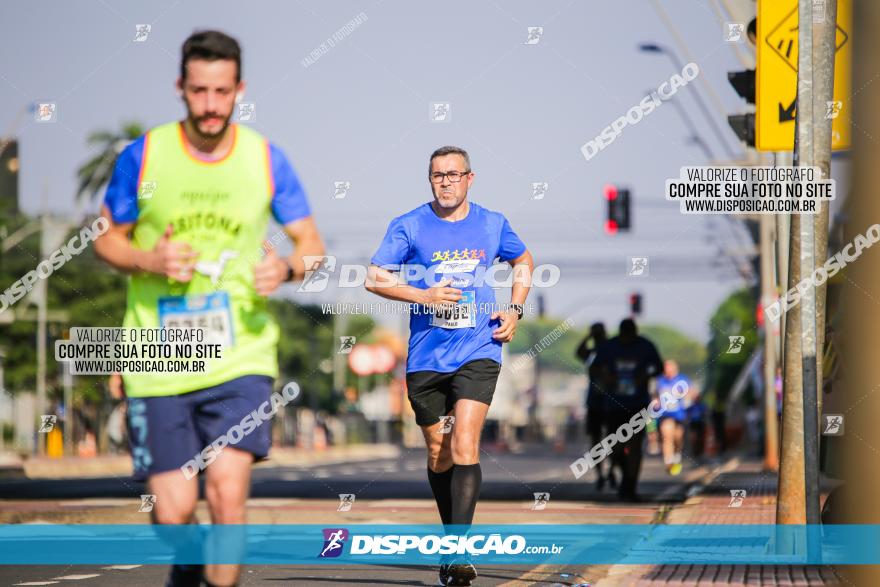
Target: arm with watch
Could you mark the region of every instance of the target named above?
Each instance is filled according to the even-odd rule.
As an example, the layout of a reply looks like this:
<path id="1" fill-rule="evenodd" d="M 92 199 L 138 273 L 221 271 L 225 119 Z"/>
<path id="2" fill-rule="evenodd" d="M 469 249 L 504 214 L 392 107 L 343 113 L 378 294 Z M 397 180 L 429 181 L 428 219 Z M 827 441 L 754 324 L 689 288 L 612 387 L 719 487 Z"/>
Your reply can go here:
<path id="1" fill-rule="evenodd" d="M 324 257 L 324 246 L 313 218 L 309 216 L 284 225 L 285 231 L 294 243 L 294 253 L 286 258 L 280 257 L 273 247 L 268 248 L 266 254 L 254 267 L 254 282 L 257 293 L 264 296 L 269 295 L 284 282 L 297 281 L 303 279 L 307 271 L 315 269 L 320 262 L 317 258 Z"/>
<path id="2" fill-rule="evenodd" d="M 514 337 L 517 323 L 523 317 L 523 306 L 530 290 L 532 274 L 534 269 L 534 262 L 531 253 L 527 250 L 516 258 L 508 261 L 514 270 L 510 305 L 506 311 L 500 311 L 492 313 L 491 320 L 500 319 L 502 324 L 493 332 L 493 339 L 498 340 L 503 343 L 510 342 Z"/>

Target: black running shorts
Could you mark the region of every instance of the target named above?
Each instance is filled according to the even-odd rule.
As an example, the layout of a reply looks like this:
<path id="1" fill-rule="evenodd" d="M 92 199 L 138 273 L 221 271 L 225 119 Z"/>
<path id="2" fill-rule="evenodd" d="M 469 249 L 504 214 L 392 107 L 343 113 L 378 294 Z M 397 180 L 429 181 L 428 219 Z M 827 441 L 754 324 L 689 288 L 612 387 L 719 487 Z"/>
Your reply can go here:
<path id="1" fill-rule="evenodd" d="M 417 425 L 426 426 L 438 423 L 441 417 L 449 414 L 457 400 L 462 399 L 474 400 L 490 405 L 493 397 L 501 365 L 496 361 L 489 359 L 477 359 L 464 364 L 455 371 L 447 373 L 426 370 L 407 373 L 406 379 L 409 400 L 415 413 Z"/>

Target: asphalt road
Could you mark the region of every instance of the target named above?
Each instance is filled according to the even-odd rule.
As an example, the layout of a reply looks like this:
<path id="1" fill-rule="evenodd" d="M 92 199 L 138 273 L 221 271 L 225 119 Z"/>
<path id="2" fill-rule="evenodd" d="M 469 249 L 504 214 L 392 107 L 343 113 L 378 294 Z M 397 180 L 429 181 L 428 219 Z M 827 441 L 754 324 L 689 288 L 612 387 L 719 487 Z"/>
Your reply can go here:
<path id="1" fill-rule="evenodd" d="M 521 455 L 485 453 L 481 458 L 485 483 L 474 523 L 606 524 L 659 523 L 670 506 L 683 500 L 710 468 L 690 464 L 679 477 L 669 477 L 657 457 L 647 457 L 639 489 L 643 502 L 634 504 L 620 504 L 612 490 L 597 491 L 590 474 L 575 481 L 568 464 L 579 455 L 574 447 L 565 454 L 557 454 L 534 447 Z M 397 459 L 381 459 L 323 466 L 259 468 L 254 471 L 252 498 L 248 501 L 249 519 L 252 523 L 307 524 L 384 523 L 438 523 L 437 513 L 426 482 L 423 450 L 407 450 Z M 138 512 L 142 487 L 127 478 L 106 477 L 94 479 L 40 480 L 7 480 L 0 483 L 0 523 L 148 523 L 148 514 Z M 329 585 L 437 585 L 436 567 L 349 565 L 328 566 L 254 565 L 244 567 L 240 586 Z M 0 566 L 0 585 L 79 585 L 83 587 L 162 586 L 169 568 L 164 565 L 99 565 L 37 566 Z M 572 585 L 595 582 L 608 571 L 603 567 L 569 567 L 544 564 L 535 566 L 480 566 L 476 585 Z M 338 512 L 339 493 L 353 493 L 357 498 L 350 512 Z M 551 498 L 544 510 L 534 511 L 534 492 L 549 492 Z M 197 513 L 202 521 L 209 518 L 203 501 Z"/>

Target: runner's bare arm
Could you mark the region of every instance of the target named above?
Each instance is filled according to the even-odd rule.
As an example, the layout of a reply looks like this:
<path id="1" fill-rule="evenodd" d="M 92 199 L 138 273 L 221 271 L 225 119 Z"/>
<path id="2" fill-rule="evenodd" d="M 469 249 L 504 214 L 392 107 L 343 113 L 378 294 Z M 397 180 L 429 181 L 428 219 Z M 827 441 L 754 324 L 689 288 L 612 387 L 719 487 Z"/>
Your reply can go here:
<path id="1" fill-rule="evenodd" d="M 108 264 L 120 271 L 127 273 L 145 272 L 164 275 L 183 282 L 189 281 L 192 276 L 192 269 L 198 256 L 186 243 L 171 242 L 172 230 L 170 225 L 152 250 L 142 250 L 133 246 L 130 239 L 135 223 L 118 224 L 114 222 L 108 208 L 103 205 L 101 215 L 108 220 L 110 227 L 108 231 L 95 240 L 95 254 Z"/>
<path id="2" fill-rule="evenodd" d="M 294 270 L 293 280 L 295 281 L 303 279 L 307 270 L 314 270 L 317 266 L 317 262 L 309 261 L 309 267 L 305 266 L 304 257 L 322 257 L 325 253 L 325 248 L 316 224 L 312 215 L 284 225 L 284 229 L 295 245 L 294 253 L 286 259 Z"/>
<path id="3" fill-rule="evenodd" d="M 369 291 L 387 299 L 425 305 L 435 305 L 452 304 L 461 299 L 461 289 L 446 287 L 452 280 L 447 279 L 442 281 L 435 286 L 427 289 L 423 289 L 408 285 L 402 282 L 401 278 L 397 275 L 376 265 L 371 265 L 368 270 L 365 287 Z"/>
<path id="4" fill-rule="evenodd" d="M 275 291 L 288 277 L 288 267 L 293 270 L 291 281 L 302 280 L 307 270 L 316 269 L 320 263 L 319 259 L 324 256 L 324 246 L 313 218 L 309 216 L 286 224 L 284 229 L 294 243 L 294 251 L 291 255 L 284 259 L 278 256 L 274 248 L 267 243 L 263 244 L 267 254 L 254 266 L 254 282 L 257 293 L 264 296 L 268 295 Z"/>
<path id="5" fill-rule="evenodd" d="M 516 258 L 508 261 L 514 270 L 514 276 L 511 297 L 511 305 L 524 305 L 531 286 L 531 280 L 534 267 L 534 262 L 530 253 L 527 249 L 523 254 Z M 510 342 L 515 335 L 516 327 L 519 318 L 517 312 L 512 308 L 504 312 L 493 312 L 491 319 L 500 319 L 503 324 L 493 331 L 493 339 L 503 342 Z"/>

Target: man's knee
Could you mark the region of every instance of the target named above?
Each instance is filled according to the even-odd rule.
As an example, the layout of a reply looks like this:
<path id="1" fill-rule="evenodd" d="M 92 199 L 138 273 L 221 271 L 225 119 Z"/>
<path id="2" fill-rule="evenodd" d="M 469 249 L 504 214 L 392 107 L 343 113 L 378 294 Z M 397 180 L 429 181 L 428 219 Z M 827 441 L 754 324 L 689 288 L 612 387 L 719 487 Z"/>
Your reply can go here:
<path id="1" fill-rule="evenodd" d="M 232 521 L 238 520 L 244 513 L 247 496 L 247 487 L 242 487 L 240 483 L 236 483 L 229 479 L 216 479 L 206 481 L 205 494 L 215 518 L 220 517 L 216 521 L 221 523 L 225 520 Z"/>
<path id="2" fill-rule="evenodd" d="M 453 463 L 451 451 L 448 443 L 444 443 L 440 440 L 432 440 L 427 443 L 428 466 L 432 471 L 439 472 L 447 470 Z"/>
<path id="3" fill-rule="evenodd" d="M 458 433 L 453 435 L 451 446 L 451 454 L 453 462 L 461 464 L 472 464 L 478 462 L 479 458 L 479 436 L 463 433 Z"/>
<path id="4" fill-rule="evenodd" d="M 178 505 L 171 507 L 166 504 L 164 506 L 157 501 L 151 513 L 152 520 L 154 524 L 167 525 L 175 525 L 190 524 L 195 511 L 195 502 L 191 507 L 188 505 Z"/>

